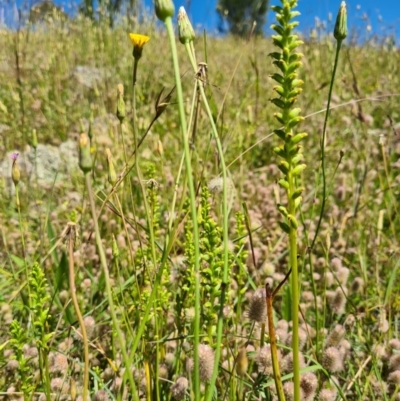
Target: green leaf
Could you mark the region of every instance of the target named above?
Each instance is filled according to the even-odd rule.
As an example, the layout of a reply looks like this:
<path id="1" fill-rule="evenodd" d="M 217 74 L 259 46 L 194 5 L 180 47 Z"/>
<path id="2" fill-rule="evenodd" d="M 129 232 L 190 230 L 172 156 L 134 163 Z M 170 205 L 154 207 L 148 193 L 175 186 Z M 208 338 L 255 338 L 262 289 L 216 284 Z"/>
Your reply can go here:
<path id="1" fill-rule="evenodd" d="M 50 247 L 52 247 L 55 243 L 57 241 L 57 237 L 53 229 L 50 219 L 48 219 L 47 229 L 47 233 L 50 244 Z M 53 260 L 57 266 L 59 264 L 59 260 L 58 255 L 56 251 L 56 249 L 54 249 L 52 253 L 52 256 Z"/>
<path id="2" fill-rule="evenodd" d="M 290 230 L 290 228 L 285 222 L 281 222 L 280 220 L 279 224 L 280 228 L 286 233 L 289 234 Z"/>
<path id="3" fill-rule="evenodd" d="M 62 252 L 61 259 L 57 267 L 55 274 L 55 279 L 56 289 L 59 291 L 62 287 L 63 289 L 62 283 L 68 281 L 68 259 L 65 253 L 66 252 Z"/>
<path id="4" fill-rule="evenodd" d="M 25 261 L 17 256 L 15 255 L 10 255 L 10 257 L 15 264 L 16 264 L 18 268 L 24 268 L 25 264 Z"/>

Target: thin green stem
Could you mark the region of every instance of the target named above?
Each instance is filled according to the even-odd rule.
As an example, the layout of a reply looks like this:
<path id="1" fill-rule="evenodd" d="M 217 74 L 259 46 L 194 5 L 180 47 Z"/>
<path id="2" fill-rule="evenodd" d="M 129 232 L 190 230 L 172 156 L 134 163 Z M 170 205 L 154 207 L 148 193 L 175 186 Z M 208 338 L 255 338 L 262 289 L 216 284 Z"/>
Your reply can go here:
<path id="1" fill-rule="evenodd" d="M 69 248 L 68 246 L 69 254 L 68 253 L 69 261 L 69 284 L 71 296 L 75 311 L 79 324 L 81 331 L 83 345 L 84 351 L 84 369 L 83 373 L 84 377 L 83 382 L 83 399 L 86 400 L 88 399 L 89 386 L 89 351 L 87 335 L 86 329 L 81 311 L 77 297 L 77 293 L 75 283 L 74 258 L 74 243 L 75 237 L 74 226 L 70 226 L 69 237 Z M 51 390 L 49 386 L 48 391 Z M 48 370 L 48 364 L 47 367 Z"/>
<path id="2" fill-rule="evenodd" d="M 85 178 L 86 184 L 94 227 L 96 244 L 98 249 L 100 260 L 104 275 L 106 290 L 113 327 L 117 335 L 123 358 L 126 368 L 126 370 L 131 388 L 132 395 L 134 400 L 139 401 L 138 395 L 132 372 L 130 361 L 127 354 L 125 346 L 125 342 L 118 324 L 118 320 L 116 315 L 111 287 L 108 267 L 99 229 L 93 193 L 90 174 L 86 173 Z"/>
<path id="3" fill-rule="evenodd" d="M 294 401 L 300 401 L 300 371 L 299 348 L 299 278 L 298 271 L 297 248 L 297 229 L 290 223 L 289 240 L 289 263 L 292 270 L 291 277 L 291 290 L 292 308 L 291 312 L 292 318 L 292 341 L 293 363 Z M 287 176 L 289 185 L 288 196 L 288 211 L 291 216 L 295 216 L 296 212 L 295 202 L 293 196 L 295 189 L 295 179 L 290 171 Z"/>
<path id="4" fill-rule="evenodd" d="M 229 217 L 227 201 L 227 171 L 222 146 L 214 120 L 204 89 L 204 84 L 198 80 L 198 85 L 204 106 L 211 125 L 213 136 L 216 142 L 218 154 L 220 159 L 223 181 L 223 200 L 222 204 L 223 222 L 223 236 L 224 260 L 222 280 L 220 300 L 220 310 L 218 315 L 217 330 L 217 335 L 215 347 L 215 359 L 213 372 L 208 389 L 206 400 L 211 401 L 214 393 L 214 388 L 218 374 L 220 355 L 221 357 L 221 349 L 223 325 L 223 309 L 225 305 L 226 292 L 228 288 L 229 268 L 229 252 L 228 248 L 229 234 L 228 230 L 229 228 Z M 195 60 L 193 55 L 195 50 L 188 44 L 185 45 L 187 53 L 191 61 L 192 67 L 196 70 Z"/>
<path id="5" fill-rule="evenodd" d="M 283 389 L 281 374 L 280 375 L 279 361 L 277 349 L 277 344 L 274 324 L 273 319 L 273 296 L 267 288 L 267 295 L 266 299 L 267 305 L 268 329 L 269 331 L 270 345 L 271 355 L 274 377 L 275 384 L 279 401 L 285 401 L 285 397 Z"/>
<path id="6" fill-rule="evenodd" d="M 181 80 L 176 46 L 173 25 L 171 17 L 165 19 L 165 24 L 169 38 L 171 49 L 175 77 L 177 97 L 178 107 L 185 158 L 185 165 L 187 174 L 191 213 L 193 228 L 193 236 L 195 256 L 195 308 L 194 331 L 194 387 L 195 399 L 200 400 L 199 358 L 198 346 L 200 339 L 200 290 L 199 237 L 197 217 L 196 197 L 193 179 L 189 145 L 187 134 L 187 127 L 184 109 L 184 104 Z"/>
<path id="7" fill-rule="evenodd" d="M 28 291 L 28 301 L 29 313 L 31 313 L 31 292 L 30 288 L 29 277 L 28 266 L 26 256 L 26 250 L 25 239 L 21 209 L 19 194 L 19 189 L 18 185 L 15 185 L 15 189 L 16 203 L 18 214 L 19 223 L 21 235 L 21 240 L 23 255 L 25 272 Z M 31 321 L 31 317 L 30 316 L 29 321 Z"/>
<path id="8" fill-rule="evenodd" d="M 325 114 L 323 129 L 320 145 L 321 147 L 321 159 L 322 181 L 322 193 L 321 208 L 318 222 L 316 228 L 314 237 L 311 244 L 311 249 L 313 249 L 321 226 L 322 221 L 326 203 L 326 173 L 325 152 L 326 132 L 330 109 L 331 97 L 332 99 L 333 86 L 336 74 L 339 57 L 342 41 L 338 39 L 337 43 L 335 59 L 330 84 L 328 96 L 327 106 Z"/>

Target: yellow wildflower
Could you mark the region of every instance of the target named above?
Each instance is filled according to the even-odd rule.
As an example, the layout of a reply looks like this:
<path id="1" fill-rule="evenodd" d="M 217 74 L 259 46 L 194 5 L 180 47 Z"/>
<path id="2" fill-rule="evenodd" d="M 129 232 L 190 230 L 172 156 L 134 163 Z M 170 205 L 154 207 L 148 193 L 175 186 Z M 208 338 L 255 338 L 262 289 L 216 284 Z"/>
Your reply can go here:
<path id="1" fill-rule="evenodd" d="M 133 52 L 133 57 L 136 59 L 140 59 L 142 55 L 142 51 L 144 46 L 150 39 L 148 36 L 140 34 L 130 33 L 129 36 L 132 42 L 134 47 Z"/>

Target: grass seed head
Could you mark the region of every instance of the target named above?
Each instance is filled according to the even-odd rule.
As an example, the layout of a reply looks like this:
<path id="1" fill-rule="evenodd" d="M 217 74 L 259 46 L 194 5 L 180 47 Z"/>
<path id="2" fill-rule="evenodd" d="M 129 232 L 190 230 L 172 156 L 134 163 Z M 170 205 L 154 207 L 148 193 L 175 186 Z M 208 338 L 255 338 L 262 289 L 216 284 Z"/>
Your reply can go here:
<path id="1" fill-rule="evenodd" d="M 301 389 L 302 389 L 304 394 L 305 400 L 314 400 L 314 397 L 318 386 L 318 382 L 317 378 L 315 374 L 311 372 L 306 372 L 308 373 L 303 374 L 300 379 L 300 383 Z"/>
<path id="2" fill-rule="evenodd" d="M 266 301 L 266 296 L 265 289 L 261 288 L 256 290 L 253 294 L 252 299 L 251 297 L 249 308 L 247 312 L 247 317 L 251 320 L 260 323 L 266 323 L 267 312 Z"/>
<path id="3" fill-rule="evenodd" d="M 345 329 L 342 325 L 338 324 L 333 329 L 328 336 L 326 342 L 326 347 L 329 347 L 334 346 L 332 347 L 338 346 L 341 341 L 345 335 L 346 330 Z"/>
<path id="4" fill-rule="evenodd" d="M 331 373 L 341 372 L 344 368 L 342 355 L 341 355 L 339 350 L 335 347 L 329 347 L 325 351 L 324 350 L 322 363 L 323 367 Z"/>
<path id="5" fill-rule="evenodd" d="M 188 380 L 184 377 L 182 376 L 177 378 L 176 382 L 171 386 L 171 393 L 174 399 L 178 400 L 182 400 L 186 398 L 186 392 L 188 388 L 189 384 Z"/>
<path id="6" fill-rule="evenodd" d="M 211 378 L 213 372 L 214 364 L 214 352 L 211 347 L 205 344 L 200 344 L 198 349 L 199 353 L 199 365 L 200 379 L 204 382 L 209 382 Z"/>

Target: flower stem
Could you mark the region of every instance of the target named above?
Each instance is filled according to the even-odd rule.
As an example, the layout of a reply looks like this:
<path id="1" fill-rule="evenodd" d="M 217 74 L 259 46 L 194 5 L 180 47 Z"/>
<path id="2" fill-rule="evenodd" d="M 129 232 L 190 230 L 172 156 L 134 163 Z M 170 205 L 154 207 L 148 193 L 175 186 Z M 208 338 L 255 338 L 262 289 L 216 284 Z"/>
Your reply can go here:
<path id="1" fill-rule="evenodd" d="M 185 158 L 185 164 L 187 176 L 190 201 L 190 207 L 193 226 L 193 236 L 195 256 L 195 308 L 194 331 L 194 392 L 196 400 L 200 400 L 199 358 L 198 346 L 200 338 L 200 291 L 199 238 L 195 189 L 192 174 L 192 170 L 186 120 L 184 109 L 184 105 L 182 87 L 178 59 L 173 26 L 171 17 L 166 17 L 165 24 L 170 42 L 173 64 L 174 68 L 178 107 Z"/>
<path id="2" fill-rule="evenodd" d="M 79 324 L 81 330 L 84 352 L 84 367 L 83 392 L 83 400 L 86 401 L 88 400 L 89 374 L 89 353 L 88 342 L 85 324 L 80 309 L 76 293 L 75 279 L 74 262 L 74 244 L 75 236 L 74 227 L 70 225 L 69 240 L 69 244 L 68 248 L 69 252 L 68 259 L 69 257 L 69 284 L 71 296 L 75 311 Z"/>
<path id="3" fill-rule="evenodd" d="M 334 82 L 337 68 L 342 41 L 340 39 L 337 43 L 335 58 L 333 69 L 331 77 L 326 110 L 325 115 L 322 135 L 320 144 L 321 150 L 321 159 L 322 181 L 322 190 L 321 209 L 313 240 L 312 240 L 310 249 L 313 249 L 321 226 L 322 221 L 326 203 L 326 173 L 325 152 L 326 132 L 329 115 Z"/>
<path id="4" fill-rule="evenodd" d="M 113 326 L 117 336 L 126 368 L 126 370 L 131 388 L 132 395 L 134 400 L 139 401 L 135 383 L 134 382 L 131 366 L 125 347 L 125 342 L 118 324 L 118 320 L 116 315 L 110 281 L 109 272 L 107 264 L 106 257 L 101 238 L 98 224 L 96 211 L 90 174 L 86 173 L 85 178 L 86 184 L 94 227 L 96 244 L 98 249 L 100 260 L 104 275 L 106 290 Z"/>
<path id="5" fill-rule="evenodd" d="M 292 309 L 291 313 L 292 317 L 292 341 L 293 365 L 294 401 L 300 401 L 300 371 L 299 348 L 299 277 L 298 270 L 297 247 L 297 229 L 290 225 L 289 238 L 289 256 L 290 266 L 292 270 L 291 277 L 291 291 Z M 293 199 L 293 195 L 295 190 L 295 184 L 293 175 L 289 172 L 287 177 L 289 185 L 288 196 L 288 210 L 290 215 L 295 216 L 296 212 L 295 203 Z"/>

